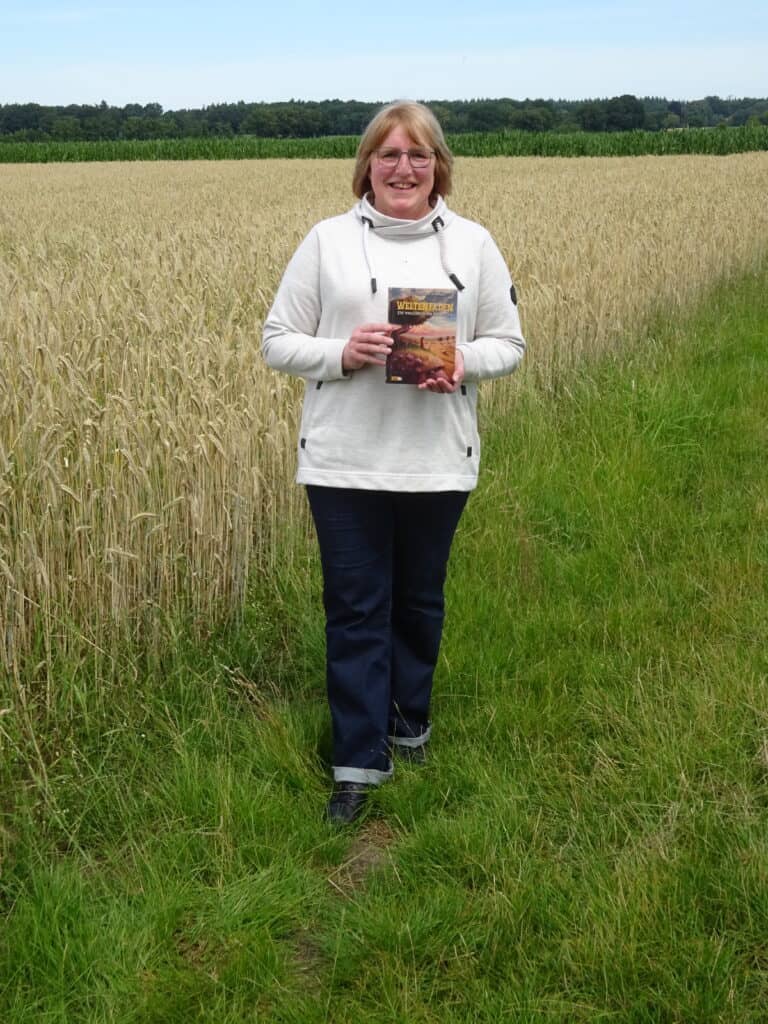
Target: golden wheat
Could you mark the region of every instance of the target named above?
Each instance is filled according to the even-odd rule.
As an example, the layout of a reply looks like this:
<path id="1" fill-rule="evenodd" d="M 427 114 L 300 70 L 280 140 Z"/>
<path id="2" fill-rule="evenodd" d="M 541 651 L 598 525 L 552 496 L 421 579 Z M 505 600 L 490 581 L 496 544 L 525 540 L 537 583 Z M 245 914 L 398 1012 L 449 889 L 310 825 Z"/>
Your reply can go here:
<path id="1" fill-rule="evenodd" d="M 301 496 L 291 484 L 299 387 L 264 368 L 258 353 L 261 323 L 286 261 L 311 223 L 350 206 L 348 160 L 4 167 L 0 244 L 0 664 L 20 681 L 19 664 L 32 653 L 41 677 L 51 679 L 56 658 L 100 651 L 108 664 L 129 643 L 151 646 L 167 641 L 166 625 L 184 611 L 201 627 L 242 606 L 251 573 L 272 568 L 283 539 L 306 525 Z M 514 272 L 530 351 L 528 365 L 545 384 L 566 373 L 575 361 L 623 343 L 652 312 L 676 313 L 717 279 L 754 266 L 765 256 L 768 220 L 764 198 L 768 153 L 737 156 L 570 160 L 494 159 L 458 161 L 454 207 L 490 227 Z M 496 384 L 494 405 L 512 392 Z"/>

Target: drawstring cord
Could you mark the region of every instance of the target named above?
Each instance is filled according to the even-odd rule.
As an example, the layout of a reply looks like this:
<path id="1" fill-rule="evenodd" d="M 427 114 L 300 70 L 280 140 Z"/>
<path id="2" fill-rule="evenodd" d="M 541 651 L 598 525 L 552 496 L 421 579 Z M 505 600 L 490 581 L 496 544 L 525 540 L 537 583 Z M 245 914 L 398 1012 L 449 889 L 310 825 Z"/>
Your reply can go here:
<path id="1" fill-rule="evenodd" d="M 446 274 L 459 291 L 463 291 L 465 287 L 456 274 L 452 272 L 448 263 L 446 249 L 444 231 L 444 223 L 441 217 L 437 216 L 431 222 L 433 229 L 437 235 L 440 252 L 440 257 L 442 266 Z"/>
<path id="2" fill-rule="evenodd" d="M 377 283 L 371 255 L 369 249 L 368 241 L 370 229 L 374 227 L 371 219 L 363 215 L 361 218 L 363 225 L 363 247 L 364 255 L 370 278 L 371 293 L 375 295 L 377 291 Z"/>
<path id="3" fill-rule="evenodd" d="M 465 287 L 459 278 L 450 268 L 448 260 L 444 235 L 444 222 L 438 214 L 430 223 L 437 237 L 440 253 L 441 264 L 447 276 L 458 290 L 462 291 Z M 363 228 L 362 242 L 364 255 L 370 279 L 371 292 L 374 296 L 377 292 L 377 282 L 375 268 L 369 244 L 369 233 L 374 227 L 373 221 L 366 216 L 361 216 Z"/>

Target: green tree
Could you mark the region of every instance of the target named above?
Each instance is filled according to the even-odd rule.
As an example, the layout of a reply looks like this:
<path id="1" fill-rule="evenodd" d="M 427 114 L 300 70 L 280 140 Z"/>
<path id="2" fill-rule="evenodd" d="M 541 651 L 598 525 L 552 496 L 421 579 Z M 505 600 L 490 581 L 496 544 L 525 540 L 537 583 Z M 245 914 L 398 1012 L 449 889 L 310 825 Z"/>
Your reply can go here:
<path id="1" fill-rule="evenodd" d="M 81 139 L 81 126 L 80 121 L 76 116 L 67 115 L 56 118 L 52 126 L 52 134 L 55 139 L 63 141 L 69 141 Z"/>
<path id="2" fill-rule="evenodd" d="M 590 101 L 583 104 L 576 114 L 583 130 L 600 132 L 606 130 L 606 109 L 605 104 L 601 101 Z"/>
<path id="3" fill-rule="evenodd" d="M 608 131 L 629 131 L 643 128 L 645 119 L 645 110 L 642 103 L 634 96 L 630 94 L 625 94 L 621 96 L 609 99 L 606 105 L 606 117 L 605 126 Z"/>

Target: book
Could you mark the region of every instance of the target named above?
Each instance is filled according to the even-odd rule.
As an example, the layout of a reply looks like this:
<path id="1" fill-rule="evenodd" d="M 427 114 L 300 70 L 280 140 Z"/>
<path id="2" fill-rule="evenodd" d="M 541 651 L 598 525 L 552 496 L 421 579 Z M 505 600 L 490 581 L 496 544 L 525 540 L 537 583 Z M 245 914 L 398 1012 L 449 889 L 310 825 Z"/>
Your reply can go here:
<path id="1" fill-rule="evenodd" d="M 455 367 L 455 358 L 458 291 L 453 289 L 405 288 L 390 287 L 388 291 L 388 322 L 399 326 L 392 334 L 393 345 L 386 362 L 386 381 L 390 383 L 419 384 L 428 379 L 452 379 Z"/>

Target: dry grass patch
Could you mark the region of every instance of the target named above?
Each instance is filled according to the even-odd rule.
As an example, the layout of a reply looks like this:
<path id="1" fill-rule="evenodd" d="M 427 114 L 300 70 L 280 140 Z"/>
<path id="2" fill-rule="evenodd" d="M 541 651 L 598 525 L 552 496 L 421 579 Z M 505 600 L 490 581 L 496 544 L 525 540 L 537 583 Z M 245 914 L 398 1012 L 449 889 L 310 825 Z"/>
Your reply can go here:
<path id="1" fill-rule="evenodd" d="M 389 848 L 395 842 L 396 834 L 385 820 L 368 820 L 354 837 L 344 861 L 328 877 L 329 884 L 344 898 L 352 898 L 356 892 L 362 888 L 371 872 L 393 864 Z"/>

